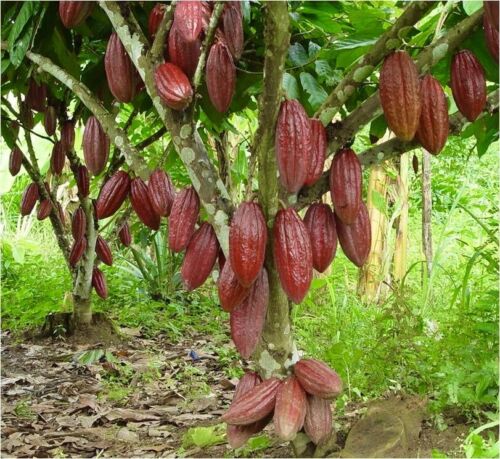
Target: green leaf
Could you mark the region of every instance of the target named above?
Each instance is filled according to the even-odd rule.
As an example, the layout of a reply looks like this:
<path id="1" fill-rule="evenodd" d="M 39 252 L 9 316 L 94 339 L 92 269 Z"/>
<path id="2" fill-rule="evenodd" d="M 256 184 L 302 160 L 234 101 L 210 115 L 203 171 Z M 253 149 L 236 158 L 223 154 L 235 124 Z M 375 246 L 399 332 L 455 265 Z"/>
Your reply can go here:
<path id="1" fill-rule="evenodd" d="M 380 115 L 380 116 L 376 118 L 371 122 L 370 127 L 370 132 L 369 130 L 370 137 L 374 137 L 376 141 L 384 136 L 385 133 L 387 129 L 387 124 L 384 115 Z"/>
<path id="2" fill-rule="evenodd" d="M 308 45 L 308 54 L 310 59 L 314 58 L 318 53 L 321 49 L 321 46 L 311 41 Z"/>
<path id="3" fill-rule="evenodd" d="M 214 425 L 216 426 L 204 427 L 198 427 L 190 428 L 184 435 L 182 445 L 185 449 L 191 446 L 205 447 L 220 444 L 225 442 L 224 434 L 220 430 L 220 425 Z"/>
<path id="4" fill-rule="evenodd" d="M 309 58 L 308 54 L 303 46 L 299 42 L 289 46 L 289 55 L 290 59 L 295 66 L 304 66 L 309 62 Z"/>
<path id="5" fill-rule="evenodd" d="M 372 190 L 371 196 L 373 205 L 377 210 L 385 215 L 387 214 L 387 205 L 386 201 L 382 195 L 377 191 L 376 190 Z"/>
<path id="6" fill-rule="evenodd" d="M 60 65 L 69 73 L 74 77 L 79 79 L 80 67 L 76 56 L 68 47 L 64 36 L 63 36 L 59 27 L 55 27 L 53 31 L 51 39 L 53 50 L 58 60 Z"/>
<path id="7" fill-rule="evenodd" d="M 326 91 L 322 88 L 316 80 L 311 74 L 303 71 L 300 75 L 300 79 L 302 87 L 309 96 L 308 100 L 314 110 L 317 108 L 324 102 L 328 95 Z"/>
<path id="8" fill-rule="evenodd" d="M 92 350 L 85 351 L 76 357 L 76 359 L 80 364 L 85 365 L 90 365 L 100 360 L 105 354 L 103 350 L 101 349 L 90 349 Z"/>
<path id="9" fill-rule="evenodd" d="M 30 2 L 24 2 L 17 16 L 13 26 L 9 34 L 8 40 L 9 46 L 9 52 L 11 55 L 16 46 L 16 41 L 23 31 L 24 28 L 31 18 L 35 15 L 39 8 L 40 4 L 39 2 Z"/>
<path id="10" fill-rule="evenodd" d="M 472 15 L 474 13 L 478 10 L 483 6 L 483 1 L 473 0 L 465 0 L 467 1 L 462 1 L 462 5 L 464 10 L 468 16 Z"/>
<path id="11" fill-rule="evenodd" d="M 285 92 L 287 97 L 291 99 L 298 99 L 300 95 L 299 90 L 298 82 L 294 76 L 290 74 L 285 72 L 283 76 L 282 86 Z"/>
<path id="12" fill-rule="evenodd" d="M 30 44 L 33 32 L 33 25 L 31 24 L 24 34 L 16 43 L 13 49 L 9 51 L 10 59 L 13 65 L 17 68 L 21 64 L 28 49 Z"/>

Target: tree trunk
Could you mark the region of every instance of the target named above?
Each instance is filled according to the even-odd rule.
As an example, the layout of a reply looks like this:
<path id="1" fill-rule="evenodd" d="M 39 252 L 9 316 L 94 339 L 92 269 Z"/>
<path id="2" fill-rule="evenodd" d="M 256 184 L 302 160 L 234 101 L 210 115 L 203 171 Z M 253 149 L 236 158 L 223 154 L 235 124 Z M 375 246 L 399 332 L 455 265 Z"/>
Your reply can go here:
<path id="1" fill-rule="evenodd" d="M 401 203 L 401 207 L 396 234 L 394 253 L 394 257 L 393 276 L 396 281 L 401 281 L 406 274 L 407 266 L 408 234 L 408 180 L 409 158 L 409 154 L 403 154 L 400 158 L 400 169 L 397 181 L 397 194 Z"/>
<path id="2" fill-rule="evenodd" d="M 432 207 L 431 169 L 430 155 L 426 150 L 422 150 L 422 219 L 422 248 L 425 258 L 426 263 L 423 272 L 423 279 L 430 276 L 432 269 L 432 260 L 433 256 L 432 243 L 432 229 L 431 225 Z"/>

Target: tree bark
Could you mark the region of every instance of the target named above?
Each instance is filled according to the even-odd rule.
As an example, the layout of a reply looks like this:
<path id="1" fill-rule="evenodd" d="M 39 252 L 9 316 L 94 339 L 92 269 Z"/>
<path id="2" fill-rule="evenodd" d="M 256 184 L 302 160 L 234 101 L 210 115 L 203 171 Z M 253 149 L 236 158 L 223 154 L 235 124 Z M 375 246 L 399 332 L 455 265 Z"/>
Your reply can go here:
<path id="1" fill-rule="evenodd" d="M 397 179 L 397 194 L 401 203 L 401 207 L 396 234 L 394 253 L 394 257 L 393 276 L 396 281 L 401 281 L 405 276 L 407 268 L 408 232 L 408 180 L 409 158 L 409 154 L 403 154 L 400 158 L 400 168 L 399 175 Z"/>
<path id="2" fill-rule="evenodd" d="M 430 277 L 432 269 L 433 250 L 432 247 L 432 229 L 431 225 L 432 221 L 432 199 L 430 154 L 426 150 L 422 149 L 422 204 L 422 248 L 426 262 L 425 265 L 425 270 L 423 270 L 423 276 Z"/>

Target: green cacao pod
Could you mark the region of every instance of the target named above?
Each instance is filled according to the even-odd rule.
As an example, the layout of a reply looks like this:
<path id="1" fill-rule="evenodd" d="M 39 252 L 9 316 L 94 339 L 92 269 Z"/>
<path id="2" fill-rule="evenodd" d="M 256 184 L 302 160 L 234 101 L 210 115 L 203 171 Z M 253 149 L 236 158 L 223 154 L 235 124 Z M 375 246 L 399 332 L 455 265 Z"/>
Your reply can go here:
<path id="1" fill-rule="evenodd" d="M 83 150 L 85 163 L 90 173 L 94 175 L 98 175 L 104 170 L 109 156 L 110 142 L 109 137 L 107 136 L 98 120 L 94 116 L 90 116 L 87 121 L 85 126 L 83 138 Z"/>
<path id="2" fill-rule="evenodd" d="M 321 121 L 317 119 L 310 119 L 311 127 L 311 151 L 310 162 L 306 179 L 304 184 L 308 186 L 312 185 L 322 176 L 327 150 L 327 140 L 326 131 Z"/>
<path id="3" fill-rule="evenodd" d="M 55 132 L 56 128 L 57 121 L 56 112 L 55 108 L 53 106 L 49 106 L 45 109 L 44 118 L 44 128 L 48 136 L 53 136 Z"/>
<path id="4" fill-rule="evenodd" d="M 307 402 L 306 393 L 299 383 L 296 377 L 292 375 L 283 381 L 277 391 L 275 407 L 273 420 L 276 433 L 281 440 L 286 441 L 290 441 L 294 439 L 297 433 L 301 430 L 303 426 L 307 408 Z"/>
<path id="5" fill-rule="evenodd" d="M 83 237 L 79 239 L 74 241 L 69 257 L 69 262 L 70 266 L 74 267 L 79 262 L 83 255 L 86 249 L 87 245 L 87 241 L 85 237 Z"/>
<path id="6" fill-rule="evenodd" d="M 174 198 L 175 198 L 175 190 L 171 180 L 167 173 L 160 169 L 156 169 L 150 176 L 148 183 L 148 188 L 150 199 L 154 209 L 158 215 L 168 217 L 170 214 Z"/>
<path id="7" fill-rule="evenodd" d="M 96 214 L 98 219 L 103 219 L 112 216 L 120 207 L 128 196 L 130 189 L 130 178 L 127 172 L 121 170 L 114 173 L 104 184 L 99 194 L 96 204 Z"/>
<path id="8" fill-rule="evenodd" d="M 230 260 L 228 261 L 224 261 L 217 284 L 220 303 L 224 311 L 231 312 L 234 308 L 242 303 L 249 294 L 251 287 L 243 287 L 239 282 L 232 268 Z M 220 260 L 220 253 L 219 258 Z"/>
<path id="9" fill-rule="evenodd" d="M 111 250 L 106 240 L 102 236 L 98 235 L 96 240 L 96 244 L 95 248 L 96 254 L 100 261 L 107 265 L 111 266 L 113 263 L 113 259 Z"/>
<path id="10" fill-rule="evenodd" d="M 181 111 L 183 110 L 191 103 L 193 95 L 193 90 L 186 74 L 177 66 L 168 62 L 159 65 L 156 69 L 154 76 L 156 88 L 159 96 L 165 105 L 174 110 Z"/>
<path id="11" fill-rule="evenodd" d="M 97 295 L 104 299 L 108 298 L 108 291 L 106 279 L 102 271 L 97 268 L 93 268 L 92 281 L 92 285 Z"/>
<path id="12" fill-rule="evenodd" d="M 194 232 L 200 209 L 200 202 L 197 194 L 193 187 L 187 187 L 179 192 L 174 199 L 169 220 L 169 248 L 174 252 L 181 252 L 186 248 Z"/>
<path id="13" fill-rule="evenodd" d="M 11 151 L 9 159 L 9 172 L 10 172 L 12 176 L 16 176 L 20 171 L 22 164 L 23 154 L 19 147 L 16 145 Z"/>
<path id="14" fill-rule="evenodd" d="M 86 232 L 86 225 L 87 221 L 85 213 L 82 207 L 79 207 L 74 213 L 72 218 L 71 227 L 73 239 L 77 241 L 84 237 Z"/>
<path id="15" fill-rule="evenodd" d="M 25 216 L 29 215 L 32 211 L 36 203 L 39 198 L 39 192 L 37 184 L 31 183 L 24 190 L 21 202 L 21 216 Z"/>
<path id="16" fill-rule="evenodd" d="M 336 372 L 331 369 L 323 362 L 313 359 L 302 359 L 297 362 L 293 368 L 294 373 L 303 389 L 308 393 L 326 399 L 332 398 L 340 394 L 342 390 L 342 381 Z"/>
<path id="17" fill-rule="evenodd" d="M 206 67 L 206 83 L 210 100 L 215 108 L 220 113 L 225 113 L 229 108 L 234 94 L 236 82 L 236 68 L 229 49 L 222 40 L 218 40 L 210 49 Z"/>
<path id="18" fill-rule="evenodd" d="M 141 221 L 152 230 L 158 230 L 160 225 L 160 217 L 154 210 L 149 197 L 148 187 L 140 177 L 136 177 L 130 181 L 130 201 L 134 210 Z"/>
<path id="19" fill-rule="evenodd" d="M 54 145 L 51 156 L 50 164 L 52 173 L 55 175 L 61 175 L 64 168 L 65 162 L 65 152 L 64 147 L 61 141 L 57 141 Z"/>
<path id="20" fill-rule="evenodd" d="M 308 395 L 307 400 L 307 411 L 304 423 L 304 429 L 309 438 L 317 445 L 327 439 L 330 435 L 332 431 L 332 413 L 330 403 L 328 400 L 312 395 Z"/>
<path id="21" fill-rule="evenodd" d="M 61 21 L 66 28 L 73 28 L 77 27 L 83 23 L 87 17 L 91 14 L 93 7 L 93 2 L 89 1 L 59 1 L 59 13 Z"/>

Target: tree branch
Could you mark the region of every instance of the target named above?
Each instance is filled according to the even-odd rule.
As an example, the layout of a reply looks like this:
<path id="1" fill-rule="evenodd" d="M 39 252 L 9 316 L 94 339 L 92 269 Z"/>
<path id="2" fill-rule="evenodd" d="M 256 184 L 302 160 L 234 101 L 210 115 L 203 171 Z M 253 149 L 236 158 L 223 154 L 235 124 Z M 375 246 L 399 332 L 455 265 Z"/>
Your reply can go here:
<path id="1" fill-rule="evenodd" d="M 153 63 L 160 63 L 163 59 L 163 53 L 168 33 L 171 27 L 176 1 L 172 1 L 166 9 L 165 13 L 156 33 L 150 52 L 150 57 Z"/>

